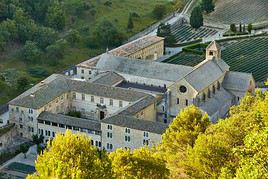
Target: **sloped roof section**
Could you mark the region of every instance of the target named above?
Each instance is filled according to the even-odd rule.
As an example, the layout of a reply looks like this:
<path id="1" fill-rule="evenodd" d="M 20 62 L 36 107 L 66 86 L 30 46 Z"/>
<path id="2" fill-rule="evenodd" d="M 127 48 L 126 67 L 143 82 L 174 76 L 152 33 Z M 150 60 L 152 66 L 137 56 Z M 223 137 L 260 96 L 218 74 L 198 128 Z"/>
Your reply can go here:
<path id="1" fill-rule="evenodd" d="M 216 50 L 220 50 L 221 48 L 219 44 L 214 40 L 215 41 L 213 41 L 208 45 L 206 49 Z"/>
<path id="2" fill-rule="evenodd" d="M 101 125 L 100 121 L 94 120 L 85 119 L 73 117 L 65 115 L 60 114 L 56 114 L 48 112 L 43 112 L 39 115 L 38 120 L 41 120 L 48 121 L 60 124 L 68 125 L 76 127 L 84 128 L 97 131 L 101 131 Z"/>
<path id="3" fill-rule="evenodd" d="M 116 115 L 109 117 L 102 120 L 101 122 L 104 123 L 111 124 L 119 126 L 143 131 L 147 131 L 153 133 L 159 134 L 163 134 L 168 126 L 168 125 L 163 123 L 150 121 L 146 120 L 142 120 L 131 116 L 119 115 Z"/>
<path id="4" fill-rule="evenodd" d="M 150 105 L 156 102 L 157 99 L 154 97 L 150 95 L 147 96 L 142 98 L 122 111 L 122 112 L 118 113 L 121 115 L 134 115 Z"/>
<path id="5" fill-rule="evenodd" d="M 48 103 L 57 97 L 69 91 L 70 86 L 69 82 L 66 77 L 62 75 L 58 75 L 54 74 L 43 81 L 39 83 L 33 87 L 11 101 L 8 103 L 14 105 L 31 108 L 36 109 L 37 109 Z"/>
<path id="6" fill-rule="evenodd" d="M 230 71 L 231 72 L 226 73 L 225 78 L 223 82 L 223 87 L 229 90 L 231 90 L 245 92 L 247 91 L 250 85 L 250 83 L 254 81 L 252 74 L 248 73 L 246 73 Z"/>
<path id="7" fill-rule="evenodd" d="M 98 76 L 90 81 L 93 83 L 94 83 L 106 85 L 112 86 L 117 84 L 123 81 L 125 79 L 122 76 L 114 72 L 106 72 L 106 73 L 98 75 Z"/>
<path id="8" fill-rule="evenodd" d="M 147 78 L 163 80 L 168 81 L 175 81 L 181 78 L 182 78 L 193 69 L 192 67 L 180 65 L 176 65 L 156 62 L 152 61 L 141 60 L 135 59 L 131 59 L 124 57 L 119 57 L 111 55 L 106 53 L 107 54 L 103 54 L 96 66 L 96 68 L 104 71 L 111 71 L 136 76 L 147 77 Z"/>
<path id="9" fill-rule="evenodd" d="M 132 90 L 121 88 L 105 85 L 102 84 L 85 82 L 86 81 L 75 80 L 63 75 L 53 75 L 53 80 L 50 76 L 51 80 L 45 80 L 45 82 L 41 83 L 30 89 L 10 102 L 9 104 L 19 106 L 36 109 L 38 109 L 63 94 L 67 92 L 77 92 L 87 94 L 115 99 L 132 102 L 136 101 L 148 95 L 148 94 Z"/>
<path id="10" fill-rule="evenodd" d="M 216 60 L 204 60 L 204 61 L 199 64 L 200 65 L 195 66 L 194 70 L 193 70 L 184 77 L 187 82 L 197 91 L 201 91 L 211 84 L 218 80 L 218 79 L 224 75 L 224 73 L 223 71 L 217 63 Z"/>
<path id="11" fill-rule="evenodd" d="M 210 116 L 214 114 L 218 111 L 222 109 L 225 106 L 232 100 L 234 96 L 232 94 L 225 90 L 221 88 L 221 90 L 217 91 L 215 95 L 211 98 L 207 99 L 209 100 L 207 101 L 200 106 L 201 109 L 208 113 Z"/>

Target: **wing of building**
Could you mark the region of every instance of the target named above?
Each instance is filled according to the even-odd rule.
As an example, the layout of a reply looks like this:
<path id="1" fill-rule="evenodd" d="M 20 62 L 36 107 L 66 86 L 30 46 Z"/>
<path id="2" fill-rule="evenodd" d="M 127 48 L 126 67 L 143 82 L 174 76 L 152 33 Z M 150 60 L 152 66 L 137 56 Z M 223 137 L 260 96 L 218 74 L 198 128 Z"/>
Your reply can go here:
<path id="1" fill-rule="evenodd" d="M 194 67 L 156 62 L 155 59 L 163 55 L 163 38 L 146 36 L 131 43 L 127 44 L 77 65 L 77 73 L 73 76 L 54 74 L 19 96 L 9 103 L 10 122 L 15 123 L 18 133 L 22 137 L 31 138 L 33 134 L 43 135 L 46 140 L 54 137 L 56 133 L 63 133 L 67 128 L 77 133 L 84 133 L 92 139 L 92 145 L 111 151 L 117 148 L 138 148 L 144 145 L 152 145 L 161 141 L 161 136 L 172 120 L 181 110 L 190 105 L 195 105 L 208 114 L 213 122 L 226 116 L 231 106 L 239 103 L 240 99 L 248 92 L 254 92 L 255 84 L 254 79 L 251 74 L 229 71 L 230 67 L 221 58 L 221 51 L 216 42 L 212 42 L 206 49 L 206 59 Z"/>

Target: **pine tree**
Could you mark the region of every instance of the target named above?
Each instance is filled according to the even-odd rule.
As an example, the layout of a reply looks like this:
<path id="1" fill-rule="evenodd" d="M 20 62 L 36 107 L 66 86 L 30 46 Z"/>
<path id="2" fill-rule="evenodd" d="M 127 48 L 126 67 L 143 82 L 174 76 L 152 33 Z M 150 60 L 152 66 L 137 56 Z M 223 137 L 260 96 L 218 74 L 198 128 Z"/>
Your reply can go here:
<path id="1" fill-rule="evenodd" d="M 191 15 L 190 19 L 190 23 L 193 28 L 197 29 L 202 26 L 203 26 L 203 15 L 200 7 L 198 6 L 199 7 L 195 7 L 192 12 Z"/>

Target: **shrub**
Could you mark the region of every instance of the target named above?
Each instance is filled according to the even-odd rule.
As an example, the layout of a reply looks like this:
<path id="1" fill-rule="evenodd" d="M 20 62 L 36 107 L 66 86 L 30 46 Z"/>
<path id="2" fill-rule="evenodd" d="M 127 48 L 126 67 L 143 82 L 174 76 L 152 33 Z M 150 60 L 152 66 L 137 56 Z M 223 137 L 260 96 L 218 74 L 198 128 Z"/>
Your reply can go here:
<path id="1" fill-rule="evenodd" d="M 233 32 L 237 32 L 236 25 L 235 24 L 231 24 L 230 26 L 230 30 Z"/>
<path id="2" fill-rule="evenodd" d="M 47 77 L 49 74 L 47 70 L 45 68 L 41 67 L 37 66 L 39 67 L 30 67 L 28 70 L 28 71 L 32 76 L 37 77 Z"/>
<path id="3" fill-rule="evenodd" d="M 111 1 L 107 1 L 103 4 L 106 6 L 111 7 L 112 6 L 112 2 Z"/>
<path id="4" fill-rule="evenodd" d="M 81 112 L 79 111 L 70 111 L 66 114 L 73 117 L 81 118 Z"/>

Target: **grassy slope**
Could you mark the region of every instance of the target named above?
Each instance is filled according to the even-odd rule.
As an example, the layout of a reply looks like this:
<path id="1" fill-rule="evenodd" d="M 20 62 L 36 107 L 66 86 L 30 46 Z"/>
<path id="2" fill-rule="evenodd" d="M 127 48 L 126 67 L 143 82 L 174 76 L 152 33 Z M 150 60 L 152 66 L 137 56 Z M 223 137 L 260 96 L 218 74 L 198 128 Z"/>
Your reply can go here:
<path id="1" fill-rule="evenodd" d="M 109 19 L 121 32 L 127 36 L 130 36 L 136 33 L 145 28 L 156 21 L 152 16 L 152 11 L 155 5 L 161 4 L 165 5 L 167 9 L 167 13 L 172 12 L 174 6 L 170 5 L 170 0 L 112 0 L 112 6 L 110 7 L 103 5 L 106 0 L 93 0 L 97 12 L 94 19 L 91 17 L 90 12 L 85 12 L 83 16 L 75 19 L 75 21 L 71 23 L 71 19 L 67 21 L 67 26 L 66 30 L 71 29 L 76 29 L 80 31 L 85 27 L 89 27 L 89 33 L 93 32 L 95 28 L 97 23 L 104 18 Z M 5 54 L 0 55 L 0 74 L 8 72 L 13 74 L 14 78 L 11 77 L 9 84 L 14 86 L 8 89 L 15 88 L 14 85 L 16 81 L 16 77 L 23 76 L 27 76 L 30 80 L 33 85 L 42 79 L 33 77 L 28 74 L 27 69 L 30 67 L 40 66 L 46 69 L 50 73 L 60 73 L 66 69 L 89 58 L 97 55 L 104 51 L 104 49 L 94 49 L 86 48 L 83 44 L 79 44 L 75 47 L 68 47 L 64 57 L 61 61 L 59 65 L 54 66 L 50 66 L 46 63 L 46 59 L 40 59 L 41 62 L 37 64 L 27 64 L 21 61 L 16 54 L 20 46 L 16 44 L 12 44 L 9 49 Z M 129 14 L 130 12 L 135 12 L 140 15 L 140 19 L 134 21 L 134 30 L 130 33 L 126 30 Z M 19 95 L 15 92 L 8 92 L 0 88 L 0 104 L 5 103 L 17 95 Z M 182 8 L 184 3 L 187 0 L 177 0 L 177 9 Z M 81 38 L 86 38 L 88 34 L 84 34 Z"/>

